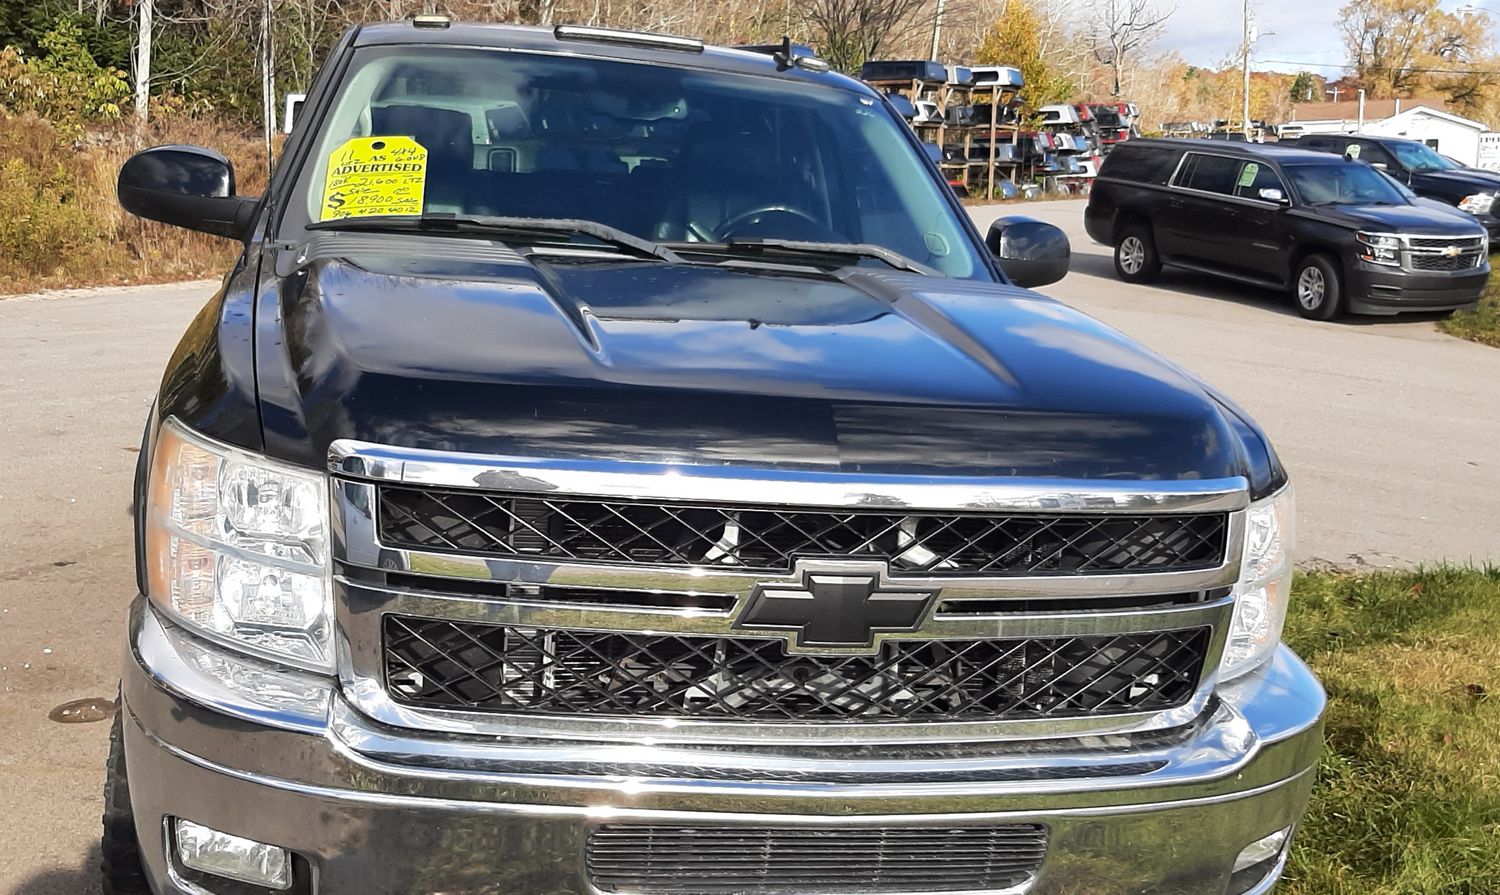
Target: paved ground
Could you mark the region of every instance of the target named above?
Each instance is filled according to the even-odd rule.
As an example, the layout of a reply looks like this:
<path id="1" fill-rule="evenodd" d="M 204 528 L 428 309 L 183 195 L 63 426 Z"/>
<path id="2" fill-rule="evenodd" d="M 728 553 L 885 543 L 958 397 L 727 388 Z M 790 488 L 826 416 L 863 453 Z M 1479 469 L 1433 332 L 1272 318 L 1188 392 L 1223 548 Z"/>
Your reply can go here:
<path id="1" fill-rule="evenodd" d="M 5 473 L 0 479 L 0 718 L 7 745 L 0 753 L 0 811 L 9 833 L 0 843 L 0 891 L 17 895 L 75 895 L 95 892 L 98 799 L 107 725 L 56 723 L 47 714 L 62 702 L 87 697 L 112 697 L 119 663 L 123 612 L 133 587 L 127 510 L 130 478 L 148 402 L 174 343 L 211 288 L 211 283 L 0 300 L 0 431 L 5 437 Z M 1045 203 L 1024 210 L 1068 227 L 1075 246 L 1074 273 L 1047 291 L 1104 319 L 1205 376 L 1251 410 L 1271 433 L 1299 484 L 1302 560 L 1375 565 L 1443 559 L 1500 559 L 1500 352 L 1440 336 L 1429 321 L 1316 324 L 1297 318 L 1284 298 L 1184 274 L 1169 274 L 1158 288 L 1129 287 L 1114 280 L 1106 252 L 1082 236 L 1079 203 Z"/>

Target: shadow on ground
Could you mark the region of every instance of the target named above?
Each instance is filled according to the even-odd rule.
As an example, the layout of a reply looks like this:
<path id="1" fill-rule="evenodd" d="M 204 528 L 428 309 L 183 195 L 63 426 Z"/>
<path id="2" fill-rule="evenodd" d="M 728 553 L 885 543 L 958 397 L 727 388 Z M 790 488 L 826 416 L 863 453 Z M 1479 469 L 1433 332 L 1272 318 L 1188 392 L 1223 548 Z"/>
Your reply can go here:
<path id="1" fill-rule="evenodd" d="M 6 895 L 97 895 L 100 891 L 100 848 L 95 844 L 83 856 L 78 867 L 70 869 L 54 869 L 41 872 L 23 881 Z"/>

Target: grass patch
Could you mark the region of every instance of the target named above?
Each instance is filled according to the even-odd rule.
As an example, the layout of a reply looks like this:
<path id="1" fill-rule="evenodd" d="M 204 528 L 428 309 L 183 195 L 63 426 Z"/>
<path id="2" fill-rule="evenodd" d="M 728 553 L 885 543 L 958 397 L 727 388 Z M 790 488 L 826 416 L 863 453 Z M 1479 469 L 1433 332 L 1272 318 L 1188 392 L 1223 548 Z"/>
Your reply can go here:
<path id="1" fill-rule="evenodd" d="M 1300 576 L 1285 639 L 1316 670 L 1329 692 L 1328 745 L 1311 807 L 1299 832 L 1283 889 L 1285 895 L 1487 895 L 1500 892 L 1500 702 L 1493 694 L 1500 685 L 1500 566 L 1483 570 L 1443 568 L 1371 575 L 1313 574 Z"/>
<path id="2" fill-rule="evenodd" d="M 1500 348 L 1500 277 L 1491 275 L 1479 304 L 1475 310 L 1454 312 L 1448 319 L 1440 321 L 1438 325 L 1441 330 L 1455 336 Z M 1500 265 L 1500 256 L 1491 256 L 1492 266 Z"/>

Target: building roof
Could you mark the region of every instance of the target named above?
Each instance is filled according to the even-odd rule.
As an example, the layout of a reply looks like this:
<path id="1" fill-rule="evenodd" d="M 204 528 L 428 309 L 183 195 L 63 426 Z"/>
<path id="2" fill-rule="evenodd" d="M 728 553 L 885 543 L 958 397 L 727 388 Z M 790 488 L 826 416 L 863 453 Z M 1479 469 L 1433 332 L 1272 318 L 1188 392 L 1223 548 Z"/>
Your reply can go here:
<path id="1" fill-rule="evenodd" d="M 1305 103 L 1292 104 L 1292 121 L 1358 120 L 1360 116 L 1358 99 L 1349 101 Z M 1418 106 L 1442 112 L 1449 111 L 1449 102 L 1445 99 L 1433 97 L 1399 99 L 1365 100 L 1364 119 L 1368 121 L 1384 119 Z"/>

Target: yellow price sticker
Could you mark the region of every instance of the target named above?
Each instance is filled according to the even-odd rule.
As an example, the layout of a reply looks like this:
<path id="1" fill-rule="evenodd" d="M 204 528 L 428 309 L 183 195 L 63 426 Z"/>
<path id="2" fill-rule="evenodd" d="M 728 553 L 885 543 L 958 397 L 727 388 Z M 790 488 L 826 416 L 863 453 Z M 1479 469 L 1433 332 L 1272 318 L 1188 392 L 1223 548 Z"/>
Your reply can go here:
<path id="1" fill-rule="evenodd" d="M 349 139 L 329 156 L 320 220 L 383 215 L 418 215 L 422 214 L 428 153 L 426 149 L 409 136 L 374 136 Z"/>

